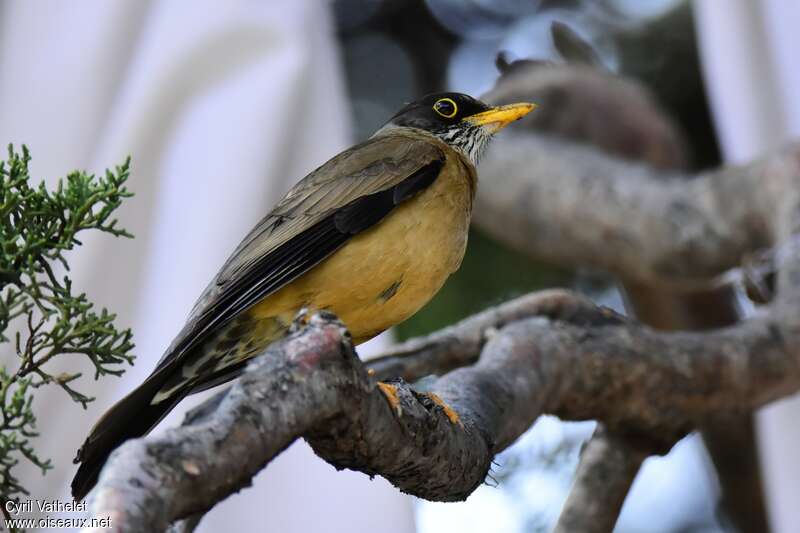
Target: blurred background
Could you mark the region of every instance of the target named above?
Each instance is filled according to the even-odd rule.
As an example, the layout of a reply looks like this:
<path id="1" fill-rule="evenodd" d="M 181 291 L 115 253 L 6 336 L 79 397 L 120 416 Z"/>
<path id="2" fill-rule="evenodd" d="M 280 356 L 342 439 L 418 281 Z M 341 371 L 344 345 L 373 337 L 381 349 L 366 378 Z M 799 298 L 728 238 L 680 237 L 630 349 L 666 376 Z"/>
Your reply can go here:
<path id="1" fill-rule="evenodd" d="M 672 166 L 698 170 L 753 159 L 800 134 L 800 70 L 798 64 L 800 4 L 792 0 L 291 0 L 63 2 L 7 0 L 0 5 L 0 142 L 29 145 L 34 174 L 50 183 L 76 167 L 98 172 L 133 156 L 131 188 L 137 195 L 123 205 L 120 222 L 137 236 L 131 241 L 91 238 L 73 259 L 73 279 L 93 300 L 119 313 L 121 326 L 133 327 L 138 360 L 123 377 L 83 384 L 97 399 L 86 412 L 55 390 L 37 396 L 41 434 L 36 446 L 57 465 L 45 478 L 32 468 L 22 478 L 37 498 L 67 498 L 73 456 L 96 417 L 150 372 L 199 294 L 233 248 L 290 185 L 342 149 L 369 136 L 404 103 L 432 91 L 455 90 L 479 96 L 492 90 L 499 75 L 496 59 L 561 63 L 588 60 L 579 43 L 591 44 L 590 68 L 626 77 L 647 88 L 680 135 L 681 153 Z M 403 496 L 381 479 L 335 470 L 315 457 L 304 443 L 296 443 L 256 478 L 254 485 L 220 504 L 201 522 L 201 532 L 236 527 L 249 531 L 308 532 L 548 532 L 569 489 L 581 444 L 592 434 L 593 422 L 567 423 L 545 417 L 500 457 L 487 482 L 462 504 L 434 504 Z M 584 265 L 575 271 L 540 263 L 504 247 L 474 229 L 463 266 L 430 305 L 413 318 L 359 351 L 365 358 L 395 340 L 427 333 L 518 294 L 554 286 L 575 288 L 622 312 L 636 307 L 635 287 L 623 294 L 616 281 Z M 720 505 L 720 485 L 711 459 L 698 435 L 682 440 L 666 457 L 646 460 L 616 526 L 619 532 L 734 531 L 735 521 Z M 800 522 L 800 427 L 796 424 L 800 403 L 790 399 L 759 413 L 754 446 L 763 476 L 767 513 L 774 532 L 796 531 Z M 727 294 L 685 319 L 685 327 L 719 326 L 751 311 L 740 294 Z M 552 23 L 566 23 L 579 40 L 555 42 Z M 163 422 L 161 428 L 179 423 L 183 412 L 202 398 L 193 398 Z"/>

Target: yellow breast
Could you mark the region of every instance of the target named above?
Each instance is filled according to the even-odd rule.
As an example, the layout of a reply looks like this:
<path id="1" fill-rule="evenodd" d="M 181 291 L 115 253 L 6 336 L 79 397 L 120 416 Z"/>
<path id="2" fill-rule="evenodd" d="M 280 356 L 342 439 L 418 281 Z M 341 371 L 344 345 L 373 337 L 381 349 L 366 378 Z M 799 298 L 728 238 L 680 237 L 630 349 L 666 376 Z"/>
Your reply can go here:
<path id="1" fill-rule="evenodd" d="M 363 342 L 409 317 L 427 303 L 442 286 L 449 275 L 459 267 L 465 251 L 472 204 L 474 172 L 452 150 L 447 150 L 448 160 L 434 183 L 418 195 L 402 204 L 374 227 L 356 236 L 331 256 L 302 276 L 256 305 L 249 315 L 259 320 L 276 318 L 287 325 L 301 308 L 330 310 L 338 316 L 349 329 L 356 343 Z"/>

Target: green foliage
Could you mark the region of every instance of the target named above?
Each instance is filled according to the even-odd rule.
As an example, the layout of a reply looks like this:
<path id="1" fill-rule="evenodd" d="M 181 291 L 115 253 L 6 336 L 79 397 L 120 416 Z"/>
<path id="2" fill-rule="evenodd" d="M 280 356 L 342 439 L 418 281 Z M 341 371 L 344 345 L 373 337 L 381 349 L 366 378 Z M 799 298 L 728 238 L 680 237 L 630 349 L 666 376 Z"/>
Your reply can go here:
<path id="1" fill-rule="evenodd" d="M 116 236 L 132 237 L 110 217 L 125 198 L 132 195 L 124 186 L 129 174 L 129 161 L 100 177 L 76 171 L 59 181 L 54 191 L 49 191 L 42 182 L 37 188 L 30 183 L 28 150 L 24 145 L 20 153 L 9 147 L 7 161 L 0 161 L 0 344 L 6 347 L 0 372 L 0 496 L 3 501 L 28 493 L 11 472 L 21 459 L 27 460 L 45 472 L 51 467 L 50 461 L 38 456 L 31 445 L 31 439 L 37 436 L 35 415 L 32 406 L 35 389 L 50 384 L 60 387 L 74 401 L 84 406 L 94 399 L 76 390 L 72 385 L 81 373 L 51 374 L 44 365 L 62 354 L 82 354 L 92 362 L 95 379 L 103 375 L 120 375 L 124 370 L 120 365 L 133 362 L 131 330 L 118 330 L 114 324 L 115 316 L 103 308 L 98 314 L 84 293 L 74 295 L 69 277 L 56 275 L 57 269 L 69 270 L 65 253 L 80 245 L 78 234 L 86 230 L 96 230 Z"/>

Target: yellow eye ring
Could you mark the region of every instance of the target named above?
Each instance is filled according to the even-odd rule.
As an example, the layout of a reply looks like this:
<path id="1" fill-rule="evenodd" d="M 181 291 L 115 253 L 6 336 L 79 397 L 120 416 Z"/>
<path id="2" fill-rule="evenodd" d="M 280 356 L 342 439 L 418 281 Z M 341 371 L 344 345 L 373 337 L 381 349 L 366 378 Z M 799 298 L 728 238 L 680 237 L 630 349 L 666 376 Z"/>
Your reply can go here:
<path id="1" fill-rule="evenodd" d="M 442 98 L 434 102 L 433 109 L 436 113 L 445 118 L 453 118 L 458 113 L 458 109 L 457 105 L 453 99 L 447 98 Z M 450 106 L 452 106 L 452 111 L 448 113 L 446 112 Z M 440 109 L 444 106 L 445 110 Z"/>

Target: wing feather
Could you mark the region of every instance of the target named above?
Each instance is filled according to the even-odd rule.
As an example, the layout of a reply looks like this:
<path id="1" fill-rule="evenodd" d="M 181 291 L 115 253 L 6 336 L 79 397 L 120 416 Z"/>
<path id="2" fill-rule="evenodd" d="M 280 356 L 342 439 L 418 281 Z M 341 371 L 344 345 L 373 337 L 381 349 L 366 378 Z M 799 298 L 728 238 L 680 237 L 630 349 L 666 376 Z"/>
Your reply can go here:
<path id="1" fill-rule="evenodd" d="M 445 161 L 445 154 L 439 145 L 402 132 L 373 138 L 338 155 L 296 184 L 265 218 L 261 220 L 236 249 L 195 305 L 186 324 L 158 364 L 156 371 L 175 361 L 232 318 L 303 274 L 334 252 L 352 237 L 379 222 L 397 205 L 433 183 Z"/>

